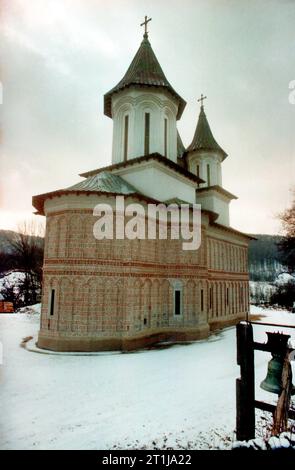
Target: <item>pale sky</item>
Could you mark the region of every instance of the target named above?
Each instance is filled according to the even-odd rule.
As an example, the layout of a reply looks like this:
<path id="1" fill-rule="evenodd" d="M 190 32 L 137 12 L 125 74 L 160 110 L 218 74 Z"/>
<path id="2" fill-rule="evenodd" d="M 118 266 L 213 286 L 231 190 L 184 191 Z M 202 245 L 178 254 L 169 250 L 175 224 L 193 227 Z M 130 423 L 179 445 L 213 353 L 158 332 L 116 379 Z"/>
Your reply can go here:
<path id="1" fill-rule="evenodd" d="M 206 94 L 205 111 L 216 140 L 229 155 L 223 165 L 223 186 L 240 198 L 231 204 L 231 226 L 249 233 L 278 233 L 279 225 L 276 215 L 291 203 L 291 188 L 295 181 L 295 105 L 289 102 L 289 83 L 295 79 L 295 0 L 148 0 L 2 0 L 0 42 L 3 103 L 0 107 L 2 132 L 0 171 L 1 195 L 0 228 L 15 229 L 20 221 L 31 216 L 33 209 L 31 203 L 32 196 L 72 185 L 82 179 L 77 174 L 111 163 L 112 120 L 103 114 L 103 97 L 124 75 L 141 42 L 143 32 L 139 25 L 146 14 L 152 17 L 149 27 L 149 37 L 154 51 L 169 81 L 187 103 L 178 127 L 185 145 L 189 145 L 194 133 L 199 111 L 197 100 L 202 92 Z"/>

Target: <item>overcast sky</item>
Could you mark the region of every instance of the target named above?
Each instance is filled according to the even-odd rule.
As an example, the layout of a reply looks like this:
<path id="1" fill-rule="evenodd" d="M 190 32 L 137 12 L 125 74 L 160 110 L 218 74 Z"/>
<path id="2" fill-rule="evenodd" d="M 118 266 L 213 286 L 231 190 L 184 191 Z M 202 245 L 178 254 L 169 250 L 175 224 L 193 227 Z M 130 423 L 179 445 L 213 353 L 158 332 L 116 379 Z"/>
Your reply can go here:
<path id="1" fill-rule="evenodd" d="M 188 103 L 178 127 L 185 145 L 189 144 L 193 136 L 199 111 L 197 100 L 201 93 L 206 94 L 205 110 L 215 138 L 229 155 L 223 165 L 223 186 L 240 198 L 231 204 L 231 226 L 250 233 L 277 233 L 280 227 L 275 215 L 291 203 L 291 188 L 295 181 L 295 106 L 289 102 L 289 83 L 295 79 L 295 0 L 148 0 L 2 0 L 0 43 L 3 102 L 1 106 L 1 201 L 0 228 L 16 229 L 18 222 L 32 214 L 31 199 L 33 195 L 69 186 L 80 180 L 79 173 L 111 163 L 112 120 L 103 114 L 103 95 L 121 79 L 140 44 L 143 32 L 139 25 L 146 14 L 152 17 L 149 27 L 151 44 L 170 83 Z"/>

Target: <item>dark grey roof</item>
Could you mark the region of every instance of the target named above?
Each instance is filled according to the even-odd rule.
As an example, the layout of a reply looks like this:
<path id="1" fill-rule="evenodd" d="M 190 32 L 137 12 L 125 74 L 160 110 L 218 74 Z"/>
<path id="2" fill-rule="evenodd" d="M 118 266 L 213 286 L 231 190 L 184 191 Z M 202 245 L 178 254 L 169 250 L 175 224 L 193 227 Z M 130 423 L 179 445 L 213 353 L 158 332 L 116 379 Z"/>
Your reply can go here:
<path id="1" fill-rule="evenodd" d="M 220 153 L 224 159 L 227 155 L 225 151 L 221 148 L 214 138 L 205 114 L 203 105 L 201 106 L 200 113 L 197 125 L 193 139 L 191 143 L 187 149 L 188 152 L 193 151 L 201 150 L 214 151 Z"/>
<path id="2" fill-rule="evenodd" d="M 177 157 L 180 158 L 182 157 L 185 151 L 185 147 L 183 143 L 179 133 L 177 129 Z"/>
<path id="3" fill-rule="evenodd" d="M 98 191 L 114 193 L 123 194 L 132 194 L 138 191 L 131 185 L 120 177 L 109 172 L 103 171 L 103 172 L 90 176 L 82 181 L 65 189 L 68 191 L 74 190 L 85 191 Z"/>
<path id="4" fill-rule="evenodd" d="M 180 118 L 186 104 L 186 103 L 177 93 L 173 88 L 167 79 L 156 57 L 146 34 L 126 73 L 122 79 L 117 85 L 104 95 L 104 114 L 112 118 L 111 105 L 112 94 L 131 86 L 145 86 L 160 87 L 166 89 L 175 97 L 178 102 L 178 113 L 177 118 Z"/>

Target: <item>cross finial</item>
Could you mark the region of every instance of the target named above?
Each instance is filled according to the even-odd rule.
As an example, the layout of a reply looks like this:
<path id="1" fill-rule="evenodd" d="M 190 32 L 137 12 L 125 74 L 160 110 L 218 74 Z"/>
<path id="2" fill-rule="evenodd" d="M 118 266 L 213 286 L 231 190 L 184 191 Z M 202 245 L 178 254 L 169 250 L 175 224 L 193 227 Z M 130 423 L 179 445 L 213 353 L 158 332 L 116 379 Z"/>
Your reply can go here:
<path id="1" fill-rule="evenodd" d="M 144 37 L 146 38 L 148 37 L 148 33 L 147 28 L 148 22 L 152 20 L 152 18 L 147 19 L 149 18 L 146 16 L 145 15 L 145 19 L 143 23 L 142 22 L 140 26 L 145 26 L 145 30 Z"/>
<path id="2" fill-rule="evenodd" d="M 201 102 L 201 108 L 203 108 L 203 102 L 206 98 L 207 100 L 207 96 L 204 96 L 202 93 L 200 99 L 199 99 L 196 101 Z"/>

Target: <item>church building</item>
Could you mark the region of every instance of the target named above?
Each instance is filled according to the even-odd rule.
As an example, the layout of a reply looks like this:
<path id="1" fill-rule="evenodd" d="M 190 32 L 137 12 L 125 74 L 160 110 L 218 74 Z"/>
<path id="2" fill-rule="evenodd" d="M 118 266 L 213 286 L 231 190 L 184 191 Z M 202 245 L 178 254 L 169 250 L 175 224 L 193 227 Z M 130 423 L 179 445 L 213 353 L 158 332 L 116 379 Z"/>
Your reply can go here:
<path id="1" fill-rule="evenodd" d="M 140 46 L 123 78 L 104 97 L 104 114 L 113 120 L 112 164 L 81 174 L 82 180 L 75 185 L 32 197 L 37 214 L 46 216 L 46 230 L 43 275 L 42 306 L 38 346 L 50 350 L 67 351 L 132 350 L 162 341 L 188 341 L 206 338 L 211 330 L 234 324 L 245 318 L 249 310 L 248 273 L 248 245 L 251 237 L 230 226 L 229 204 L 236 197 L 222 186 L 222 163 L 228 156 L 214 138 L 205 113 L 203 94 L 200 100 L 200 111 L 194 135 L 189 146 L 185 148 L 177 129 L 177 121 L 181 119 L 186 103 L 168 81 L 153 51 L 148 37 L 146 17 L 144 24 L 145 32 Z M 201 204 L 201 244 L 197 250 L 183 250 L 182 239 L 114 238 L 95 239 L 93 230 L 97 217 L 93 209 L 99 204 L 108 204 L 116 210 L 116 196 L 122 196 L 126 204 L 135 203 L 145 207 L 150 203 L 161 203 L 165 205 Z M 128 218 L 127 214 L 116 211 L 115 217 Z M 171 219 L 167 229 L 171 231 Z"/>

